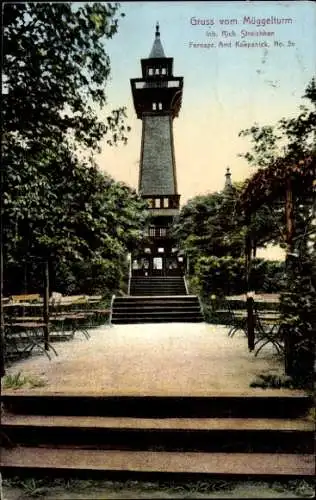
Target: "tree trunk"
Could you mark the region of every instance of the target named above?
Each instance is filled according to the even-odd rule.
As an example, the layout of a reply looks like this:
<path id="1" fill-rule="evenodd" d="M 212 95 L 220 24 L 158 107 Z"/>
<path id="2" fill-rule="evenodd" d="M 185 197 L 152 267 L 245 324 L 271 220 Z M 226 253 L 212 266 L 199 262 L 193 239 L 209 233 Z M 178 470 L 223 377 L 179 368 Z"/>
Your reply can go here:
<path id="1" fill-rule="evenodd" d="M 0 380 L 5 374 L 5 368 L 4 364 L 5 358 L 5 337 L 4 316 L 3 303 L 4 275 L 3 252 L 3 212 L 2 197 L 0 197 Z M 1 164 L 0 169 L 0 184 L 3 185 L 3 167 Z"/>
<path id="2" fill-rule="evenodd" d="M 286 234 L 286 242 L 287 246 L 286 251 L 286 269 L 287 279 L 291 278 L 291 271 L 292 265 L 291 258 L 294 251 L 293 243 L 294 229 L 294 215 L 293 196 L 292 183 L 290 177 L 286 182 L 285 205 L 285 212 Z M 292 337 L 290 329 L 285 326 L 284 336 L 285 358 L 285 373 L 290 376 L 293 372 L 294 365 L 295 347 L 295 339 Z"/>
<path id="3" fill-rule="evenodd" d="M 0 380 L 5 374 L 5 344 L 4 315 L 3 304 L 3 247 L 2 234 L 3 236 L 2 227 L 2 214 L 0 215 L 1 221 L 0 226 Z"/>
<path id="4" fill-rule="evenodd" d="M 49 264 L 47 260 L 44 263 L 44 278 L 43 309 L 43 316 L 45 325 L 44 330 L 44 344 L 45 350 L 49 350 Z"/>
<path id="5" fill-rule="evenodd" d="M 253 302 L 253 298 L 247 297 L 247 327 L 248 347 L 251 352 L 254 348 L 254 329 Z M 250 281 L 252 258 L 252 240 L 251 235 L 249 230 L 247 229 L 246 239 L 245 246 L 246 270 L 246 281 L 247 295 L 250 291 L 251 285 Z M 251 218 L 250 214 L 246 219 L 247 228 L 250 224 Z"/>

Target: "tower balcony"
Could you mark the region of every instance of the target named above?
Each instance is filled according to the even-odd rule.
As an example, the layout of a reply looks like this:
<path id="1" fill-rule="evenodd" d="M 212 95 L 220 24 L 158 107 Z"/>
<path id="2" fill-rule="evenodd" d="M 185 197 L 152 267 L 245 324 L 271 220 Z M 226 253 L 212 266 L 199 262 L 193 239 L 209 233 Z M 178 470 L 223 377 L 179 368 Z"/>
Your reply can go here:
<path id="1" fill-rule="evenodd" d="M 156 80 L 151 81 L 147 80 L 145 81 L 143 80 L 135 80 L 134 87 L 137 90 L 141 89 L 158 88 L 180 88 L 182 83 L 180 80 L 160 80 L 162 81 Z"/>

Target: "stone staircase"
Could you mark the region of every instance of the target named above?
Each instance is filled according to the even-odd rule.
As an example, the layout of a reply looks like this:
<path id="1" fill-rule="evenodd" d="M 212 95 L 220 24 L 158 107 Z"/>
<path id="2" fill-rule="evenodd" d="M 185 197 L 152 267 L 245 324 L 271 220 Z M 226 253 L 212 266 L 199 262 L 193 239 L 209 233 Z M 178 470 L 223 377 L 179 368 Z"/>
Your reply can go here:
<path id="1" fill-rule="evenodd" d="M 112 307 L 112 311 L 111 324 L 150 323 L 183 322 L 202 322 L 203 318 L 199 302 L 198 297 L 189 295 L 159 296 L 137 296 L 115 297 Z"/>
<path id="2" fill-rule="evenodd" d="M 306 396 L 262 391 L 253 396 L 243 394 L 185 397 L 161 396 L 135 396 L 63 395 L 5 394 L 1 399 L 3 407 L 2 430 L 1 470 L 5 478 L 18 475 L 70 476 L 87 478 L 121 476 L 129 478 L 190 477 L 286 478 L 302 478 L 314 475 L 313 437 L 314 433 L 313 424 L 305 416 L 313 402 Z"/>
<path id="3" fill-rule="evenodd" d="M 199 322 L 203 321 L 203 317 L 198 297 L 194 295 L 187 295 L 187 293 L 183 277 L 132 277 L 130 287 L 130 295 L 123 297 L 115 297 L 112 307 L 111 324 L 147 323 L 188 322 Z"/>
<path id="4" fill-rule="evenodd" d="M 184 278 L 180 276 L 175 276 L 167 277 L 155 276 L 143 277 L 132 277 L 130 284 L 130 295 L 135 296 L 156 296 L 154 295 L 162 296 L 166 295 L 167 296 L 179 295 L 182 296 L 187 294 L 186 287 L 185 288 Z"/>

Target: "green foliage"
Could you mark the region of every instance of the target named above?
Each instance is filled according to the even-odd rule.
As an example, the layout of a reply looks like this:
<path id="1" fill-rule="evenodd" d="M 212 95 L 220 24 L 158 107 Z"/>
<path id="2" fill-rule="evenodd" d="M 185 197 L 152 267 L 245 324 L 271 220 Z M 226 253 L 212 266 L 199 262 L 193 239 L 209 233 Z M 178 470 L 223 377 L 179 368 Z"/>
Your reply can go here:
<path id="1" fill-rule="evenodd" d="M 316 311 L 316 268 L 315 268 L 316 256 L 315 247 L 311 252 L 311 254 L 303 252 L 288 256 L 287 269 L 287 283 L 286 290 L 281 297 L 281 308 L 284 324 L 284 332 L 286 344 L 287 356 L 286 361 L 288 370 L 295 378 L 299 382 L 308 387 L 313 387 L 314 354 Z"/>
<path id="2" fill-rule="evenodd" d="M 282 388 L 295 389 L 299 388 L 294 380 L 290 377 L 286 375 L 282 375 L 271 373 L 264 374 L 260 374 L 250 383 L 250 387 L 259 387 L 264 389 L 269 388 L 280 389 Z"/>
<path id="3" fill-rule="evenodd" d="M 316 79 L 314 76 L 307 86 L 303 98 L 307 100 L 308 104 L 304 106 L 300 106 L 300 111 L 297 117 L 287 119 L 283 118 L 279 120 L 275 126 L 268 125 L 260 126 L 257 123 L 248 129 L 242 130 L 238 135 L 242 137 L 250 137 L 251 147 L 251 151 L 244 154 L 239 155 L 247 160 L 249 164 L 255 167 L 268 167 L 280 158 L 286 158 L 291 160 L 291 162 L 299 160 L 310 154 L 316 153 L 316 141 L 315 131 L 316 123 Z"/>
<path id="4" fill-rule="evenodd" d="M 316 249 L 315 210 L 316 144 L 316 81 L 314 77 L 307 87 L 303 97 L 308 99 L 309 107 L 301 106 L 299 116 L 289 119 L 281 119 L 275 127 L 260 127 L 256 125 L 251 129 L 242 131 L 241 135 L 250 135 L 253 147 L 251 153 L 244 155 L 251 164 L 261 167 L 247 183 L 240 197 L 240 204 L 248 216 L 261 209 L 261 206 L 281 201 L 285 207 L 285 192 L 291 195 L 292 203 L 289 202 L 288 227 L 285 231 L 285 218 L 280 233 L 287 251 L 285 274 L 285 285 L 281 298 L 281 309 L 283 320 L 282 330 L 285 341 L 285 363 L 286 373 L 293 376 L 296 384 L 310 388 L 313 383 L 314 343 L 313 335 L 316 318 Z M 277 151 L 278 144 L 283 146 Z"/>
<path id="5" fill-rule="evenodd" d="M 249 279 L 249 288 L 257 292 L 268 293 L 274 293 L 279 292 L 283 290 L 285 286 L 285 263 L 281 261 L 269 261 L 262 259 L 253 259 Z"/>
<path id="6" fill-rule="evenodd" d="M 9 167 L 3 190 L 7 194 L 4 215 L 5 227 L 4 238 L 6 278 L 20 274 L 20 279 L 14 281 L 20 288 L 16 293 L 21 292 L 23 267 L 28 266 L 28 288 L 42 287 L 42 277 L 41 262 L 48 258 L 50 265 L 51 289 L 65 293 L 83 292 L 88 293 L 99 293 L 118 288 L 123 275 L 126 271 L 126 253 L 136 247 L 143 236 L 143 229 L 147 219 L 146 205 L 136 193 L 124 184 L 116 182 L 98 170 L 93 163 L 87 164 L 73 157 L 70 152 L 62 149 L 50 158 L 45 167 L 38 161 L 31 170 L 36 178 L 35 183 L 31 175 L 27 176 L 28 164 L 22 171 L 21 180 L 14 181 L 13 168 Z M 13 293 L 9 286 L 6 282 L 6 293 Z M 33 282 L 32 274 L 38 275 Z"/>
<path id="7" fill-rule="evenodd" d="M 27 3 L 5 4 L 3 12 L 3 75 L 6 91 L 3 97 L 3 125 L 5 133 L 3 143 L 3 207 L 5 282 L 5 293 L 21 293 L 22 287 L 39 291 L 42 286 L 42 262 L 48 259 L 50 268 L 51 290 L 73 293 L 80 291 L 88 293 L 105 292 L 119 286 L 126 268 L 126 252 L 135 249 L 142 237 L 142 229 L 146 221 L 145 204 L 133 190 L 121 183 L 116 182 L 98 170 L 89 151 L 98 151 L 98 143 L 105 135 L 110 145 L 126 142 L 129 128 L 124 125 L 125 108 L 114 110 L 107 116 L 100 114 L 106 103 L 106 85 L 110 75 L 110 59 L 105 49 L 106 43 L 118 30 L 119 5 L 107 3 L 76 4 L 72 3 Z"/>
<path id="8" fill-rule="evenodd" d="M 244 265 L 246 264 L 243 257 L 236 258 L 229 256 L 222 257 L 210 256 L 208 257 L 200 257 L 197 262 L 195 268 L 195 272 L 199 279 L 200 291 L 202 298 L 210 297 L 212 295 L 223 296 L 241 292 L 245 290 Z"/>
<path id="9" fill-rule="evenodd" d="M 179 245 L 189 257 L 191 266 L 190 273 L 192 273 L 195 264 L 201 256 L 211 256 L 223 257 L 229 255 L 238 258 L 244 255 L 245 249 L 245 237 L 247 232 L 251 235 L 252 247 L 254 255 L 258 246 L 263 246 L 268 242 L 279 243 L 282 238 L 282 229 L 284 213 L 284 209 L 277 205 L 273 206 L 263 205 L 246 225 L 243 213 L 239 210 L 240 204 L 240 196 L 244 188 L 243 184 L 236 184 L 232 189 L 193 198 L 182 209 L 178 218 L 175 222 L 173 228 L 173 233 Z"/>
<path id="10" fill-rule="evenodd" d="M 108 117 L 101 120 L 97 118 L 96 106 L 103 108 L 106 103 L 106 84 L 110 74 L 110 60 L 104 48 L 107 39 L 112 38 L 118 29 L 118 4 L 102 3 L 88 3 L 79 6 L 73 3 L 26 3 L 6 3 L 3 10 L 3 49 L 2 72 L 7 92 L 3 97 L 3 122 L 7 135 L 14 137 L 17 143 L 21 141 L 29 146 L 34 145 L 41 145 L 43 140 L 54 138 L 58 142 L 64 141 L 65 136 L 71 137 L 73 141 L 94 148 L 98 146 L 98 142 L 105 134 L 110 133 L 108 141 L 111 145 L 120 141 L 127 142 L 125 133 L 129 130 L 124 126 L 125 108 L 114 110 Z"/>
<path id="11" fill-rule="evenodd" d="M 189 255 L 192 265 L 202 255 L 215 255 L 219 257 L 228 254 L 238 257 L 243 254 L 244 238 L 244 229 L 240 218 L 236 212 L 235 208 L 238 196 L 238 188 L 235 188 L 231 191 L 197 196 L 188 202 L 182 209 L 178 218 L 175 222 L 173 229 L 174 237 L 178 240 L 180 247 Z"/>
<path id="12" fill-rule="evenodd" d="M 245 257 L 236 258 L 228 255 L 223 257 L 209 256 L 200 257 L 197 261 L 194 270 L 194 277 L 190 279 L 190 290 L 198 294 L 208 303 L 214 303 L 213 298 L 219 298 L 231 295 L 244 293 L 246 289 L 245 266 Z M 261 292 L 269 293 L 278 292 L 282 289 L 282 285 L 284 281 L 284 264 L 280 262 L 270 262 L 263 259 L 254 259 L 253 262 L 249 283 L 250 288 L 258 293 Z"/>
<path id="13" fill-rule="evenodd" d="M 43 379 L 35 377 L 25 376 L 24 377 L 20 371 L 18 373 L 5 375 L 2 382 L 2 387 L 5 389 L 19 389 L 27 385 L 31 388 L 42 387 L 46 385 L 46 383 Z"/>

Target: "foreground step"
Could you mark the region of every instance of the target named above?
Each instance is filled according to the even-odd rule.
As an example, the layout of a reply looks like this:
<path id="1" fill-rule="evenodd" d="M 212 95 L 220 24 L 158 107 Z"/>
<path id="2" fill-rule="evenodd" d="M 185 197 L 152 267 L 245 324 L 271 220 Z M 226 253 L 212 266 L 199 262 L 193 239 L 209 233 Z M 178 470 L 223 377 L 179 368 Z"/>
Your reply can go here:
<path id="1" fill-rule="evenodd" d="M 69 473 L 88 472 L 122 472 L 146 474 L 201 474 L 206 475 L 262 477 L 271 476 L 285 476 L 306 477 L 314 475 L 314 455 L 266 454 L 221 453 L 167 452 L 150 452 L 89 450 L 83 449 L 69 448 L 18 447 L 10 449 L 3 449 L 1 456 L 1 469 L 6 477 L 12 473 L 16 475 L 25 472 L 41 471 L 45 474 L 54 475 Z"/>
<path id="2" fill-rule="evenodd" d="M 255 419 L 237 418 L 190 418 L 184 419 L 178 418 L 152 419 L 120 417 L 58 416 L 24 415 L 6 414 L 2 420 L 2 429 L 5 436 L 4 447 L 9 444 L 23 446 L 58 446 L 79 446 L 83 448 L 155 451 L 195 451 L 269 453 L 313 453 L 313 422 L 302 419 L 267 419 L 261 418 Z"/>
<path id="3" fill-rule="evenodd" d="M 119 396 L 67 394 L 63 395 L 53 393 L 49 394 L 37 393 L 33 391 L 20 393 L 8 392 L 0 396 L 5 412 L 28 415 L 49 415 L 72 416 L 102 416 L 154 418 L 191 418 L 195 417 L 204 418 L 219 417 L 242 418 L 284 418 L 288 419 L 305 415 L 313 405 L 312 398 L 302 393 L 278 390 L 253 390 L 249 393 L 234 394 L 218 394 L 206 396 Z"/>

